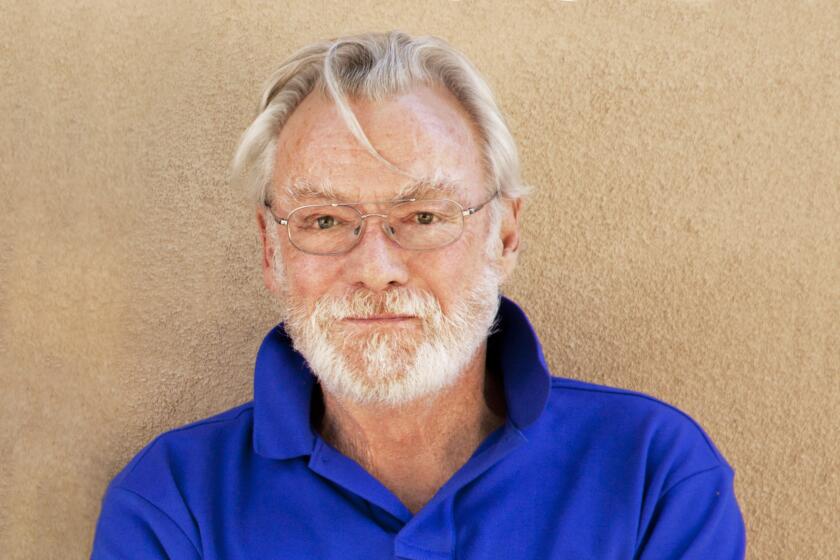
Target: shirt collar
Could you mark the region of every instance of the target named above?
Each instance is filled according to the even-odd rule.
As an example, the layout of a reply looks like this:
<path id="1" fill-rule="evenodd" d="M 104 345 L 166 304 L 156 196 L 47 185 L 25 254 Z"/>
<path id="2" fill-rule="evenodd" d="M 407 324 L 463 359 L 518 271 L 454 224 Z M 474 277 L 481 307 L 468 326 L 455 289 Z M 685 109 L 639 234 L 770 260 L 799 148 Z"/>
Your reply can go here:
<path id="1" fill-rule="evenodd" d="M 312 390 L 316 387 L 316 380 L 302 356 L 293 348 L 291 340 L 280 323 L 272 329 L 264 339 L 256 357 L 254 388 L 254 449 L 260 455 L 276 459 L 285 459 L 311 454 L 316 442 L 316 435 L 311 426 L 313 399 L 320 392 Z M 524 311 L 510 299 L 502 296 L 497 317 L 497 327 L 488 340 L 487 360 L 501 365 L 509 423 L 521 430 L 538 419 L 545 407 L 550 387 L 550 375 L 538 338 Z"/>

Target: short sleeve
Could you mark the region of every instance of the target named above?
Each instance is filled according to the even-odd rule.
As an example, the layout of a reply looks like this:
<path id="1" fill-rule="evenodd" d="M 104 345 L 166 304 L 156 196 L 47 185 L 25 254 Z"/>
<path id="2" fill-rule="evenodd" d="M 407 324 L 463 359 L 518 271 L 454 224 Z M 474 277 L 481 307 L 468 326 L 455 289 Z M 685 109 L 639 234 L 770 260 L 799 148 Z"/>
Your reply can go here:
<path id="1" fill-rule="evenodd" d="M 690 475 L 675 483 L 660 496 L 635 556 L 637 560 L 691 559 L 742 560 L 745 556 L 746 539 L 743 519 L 735 497 L 733 485 L 733 473 L 727 465 L 721 465 Z"/>
<path id="2" fill-rule="evenodd" d="M 139 558 L 150 559 L 193 560 L 202 558 L 196 547 L 181 528 L 167 514 L 145 498 L 131 490 L 121 487 L 112 485 L 108 489 L 103 499 L 102 507 L 95 534 L 91 560 L 125 560 Z"/>

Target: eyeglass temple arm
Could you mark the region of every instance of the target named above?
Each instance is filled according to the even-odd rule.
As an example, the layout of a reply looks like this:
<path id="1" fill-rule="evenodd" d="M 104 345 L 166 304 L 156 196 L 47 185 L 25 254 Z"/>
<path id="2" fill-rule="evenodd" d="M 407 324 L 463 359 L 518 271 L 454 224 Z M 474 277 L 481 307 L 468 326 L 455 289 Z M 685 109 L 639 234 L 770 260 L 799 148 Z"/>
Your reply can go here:
<path id="1" fill-rule="evenodd" d="M 268 211 L 276 222 L 281 225 L 288 225 L 288 220 L 283 218 L 278 218 L 274 213 L 268 201 L 264 200 L 263 204 Z"/>
<path id="2" fill-rule="evenodd" d="M 500 196 L 500 192 L 498 189 L 489 199 L 477 206 L 466 209 L 462 211 L 463 216 L 469 216 L 479 211 L 493 200 L 498 196 Z"/>

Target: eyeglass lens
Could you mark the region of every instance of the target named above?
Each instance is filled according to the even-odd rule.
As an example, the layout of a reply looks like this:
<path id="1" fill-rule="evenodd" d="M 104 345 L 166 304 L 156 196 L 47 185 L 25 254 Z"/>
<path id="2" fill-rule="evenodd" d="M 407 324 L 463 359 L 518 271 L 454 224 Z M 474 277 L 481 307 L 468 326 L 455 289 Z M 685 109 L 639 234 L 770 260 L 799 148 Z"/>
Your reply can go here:
<path id="1" fill-rule="evenodd" d="M 445 200 L 422 200 L 395 204 L 387 213 L 388 234 L 402 247 L 415 250 L 432 249 L 444 246 L 456 240 L 461 234 L 463 227 L 463 216 L 461 207 L 456 202 Z M 321 205 L 298 208 L 288 218 L 290 241 L 301 250 L 317 254 L 341 253 L 350 250 L 357 242 L 363 231 L 362 214 L 352 206 Z"/>

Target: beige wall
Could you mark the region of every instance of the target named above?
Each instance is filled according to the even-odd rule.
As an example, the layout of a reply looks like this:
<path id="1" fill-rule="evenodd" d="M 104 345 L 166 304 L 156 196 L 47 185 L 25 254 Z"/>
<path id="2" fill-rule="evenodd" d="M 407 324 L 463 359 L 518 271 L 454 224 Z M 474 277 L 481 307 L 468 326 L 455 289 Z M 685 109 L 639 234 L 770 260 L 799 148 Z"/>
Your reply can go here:
<path id="1" fill-rule="evenodd" d="M 0 276 L 0 558 L 82 558 L 88 554 L 101 496 L 108 481 L 143 444 L 159 432 L 250 399 L 254 352 L 275 316 L 261 283 L 253 211 L 225 182 L 226 165 L 252 115 L 261 83 L 284 56 L 313 39 L 362 30 L 396 28 L 446 37 L 473 58 L 495 88 L 521 149 L 526 178 L 537 187 L 525 220 L 526 251 L 508 293 L 522 303 L 536 324 L 556 374 L 645 391 L 679 406 L 703 424 L 736 470 L 736 489 L 746 517 L 751 558 L 830 558 L 840 540 L 840 268 L 840 3 L 831 1 L 487 2 L 462 1 L 421 3 L 401 1 L 342 4 L 267 2 L 245 8 L 241 2 L 2 2 L 0 21 Z"/>

